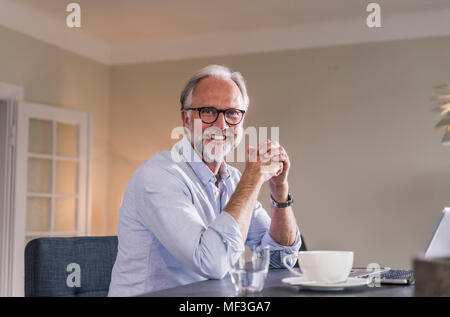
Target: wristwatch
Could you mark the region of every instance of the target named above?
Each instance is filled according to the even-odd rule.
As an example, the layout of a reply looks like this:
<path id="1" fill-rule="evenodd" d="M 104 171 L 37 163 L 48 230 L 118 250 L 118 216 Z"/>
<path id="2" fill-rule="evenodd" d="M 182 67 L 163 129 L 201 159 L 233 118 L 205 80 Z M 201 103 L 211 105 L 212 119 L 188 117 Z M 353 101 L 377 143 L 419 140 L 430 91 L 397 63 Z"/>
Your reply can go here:
<path id="1" fill-rule="evenodd" d="M 270 196 L 270 200 L 272 205 L 273 206 L 277 208 L 285 208 L 290 206 L 293 205 L 294 202 L 293 197 L 291 193 L 288 193 L 288 198 L 286 202 L 282 203 L 277 202 L 274 200 L 273 200 L 272 196 Z"/>

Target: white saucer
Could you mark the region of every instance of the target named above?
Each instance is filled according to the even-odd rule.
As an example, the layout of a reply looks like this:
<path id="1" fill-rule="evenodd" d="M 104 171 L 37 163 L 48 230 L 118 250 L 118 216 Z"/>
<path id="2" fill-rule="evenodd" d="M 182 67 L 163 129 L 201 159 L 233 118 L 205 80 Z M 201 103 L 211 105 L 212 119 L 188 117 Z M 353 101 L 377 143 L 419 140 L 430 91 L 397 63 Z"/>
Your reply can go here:
<path id="1" fill-rule="evenodd" d="M 322 283 L 314 281 L 308 281 L 304 279 L 306 278 L 300 277 L 289 277 L 282 279 L 282 282 L 292 285 L 297 285 L 311 290 L 328 291 L 335 291 L 342 290 L 347 288 L 351 288 L 364 286 L 369 284 L 371 280 L 370 278 L 348 278 L 347 281 L 340 283 Z"/>

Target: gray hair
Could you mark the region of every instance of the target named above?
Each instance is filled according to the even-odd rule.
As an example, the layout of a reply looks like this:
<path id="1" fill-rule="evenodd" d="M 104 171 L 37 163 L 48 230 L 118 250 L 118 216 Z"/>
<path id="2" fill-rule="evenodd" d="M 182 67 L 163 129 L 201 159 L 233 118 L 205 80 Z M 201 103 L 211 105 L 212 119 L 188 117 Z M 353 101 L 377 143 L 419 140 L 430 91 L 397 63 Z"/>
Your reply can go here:
<path id="1" fill-rule="evenodd" d="M 225 79 L 230 79 L 234 81 L 240 90 L 242 96 L 243 104 L 244 108 L 247 109 L 249 104 L 249 99 L 244 79 L 240 72 L 232 72 L 228 67 L 219 65 L 210 65 L 203 68 L 192 76 L 188 81 L 185 86 L 181 93 L 180 100 L 181 106 L 181 110 L 192 106 L 192 98 L 193 92 L 197 84 L 203 79 L 210 76 Z"/>

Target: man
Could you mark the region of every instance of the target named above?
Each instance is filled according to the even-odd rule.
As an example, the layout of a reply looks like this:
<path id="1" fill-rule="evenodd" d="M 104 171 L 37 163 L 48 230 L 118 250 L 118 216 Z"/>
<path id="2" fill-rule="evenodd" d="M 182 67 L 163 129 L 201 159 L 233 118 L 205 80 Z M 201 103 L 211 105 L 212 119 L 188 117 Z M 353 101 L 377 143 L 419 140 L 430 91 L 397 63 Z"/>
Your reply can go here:
<path id="1" fill-rule="evenodd" d="M 232 73 L 226 66 L 210 65 L 191 77 L 181 95 L 181 115 L 187 135 L 170 151 L 159 152 L 139 167 L 128 184 L 120 210 L 118 255 L 112 273 L 109 296 L 131 296 L 209 279 L 221 279 L 228 273 L 227 254 L 238 254 L 244 250 L 244 243 L 249 246 L 270 245 L 272 266 L 283 267 L 282 258 L 299 250 L 301 244 L 300 235 L 291 206 L 293 200 L 287 181 L 290 163 L 286 150 L 276 142 L 266 141 L 255 147 L 249 147 L 246 165 L 243 173 L 225 163 L 224 157 L 236 147 L 242 137 L 244 117 L 249 101 L 244 81 L 240 73 Z M 272 202 L 272 220 L 257 200 L 261 187 L 265 182 L 269 184 Z"/>

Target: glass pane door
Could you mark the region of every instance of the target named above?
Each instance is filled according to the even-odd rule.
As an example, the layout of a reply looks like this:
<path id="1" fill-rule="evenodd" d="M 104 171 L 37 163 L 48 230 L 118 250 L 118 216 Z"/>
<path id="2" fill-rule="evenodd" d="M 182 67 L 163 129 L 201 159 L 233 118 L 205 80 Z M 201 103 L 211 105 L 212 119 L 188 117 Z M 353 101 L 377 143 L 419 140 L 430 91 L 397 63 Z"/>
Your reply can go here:
<path id="1" fill-rule="evenodd" d="M 78 124 L 62 122 L 55 120 L 47 120 L 35 118 L 29 118 L 28 167 L 27 174 L 26 239 L 26 243 L 32 239 L 43 236 L 72 236 L 77 234 L 77 222 L 79 210 L 79 152 L 80 136 Z"/>

